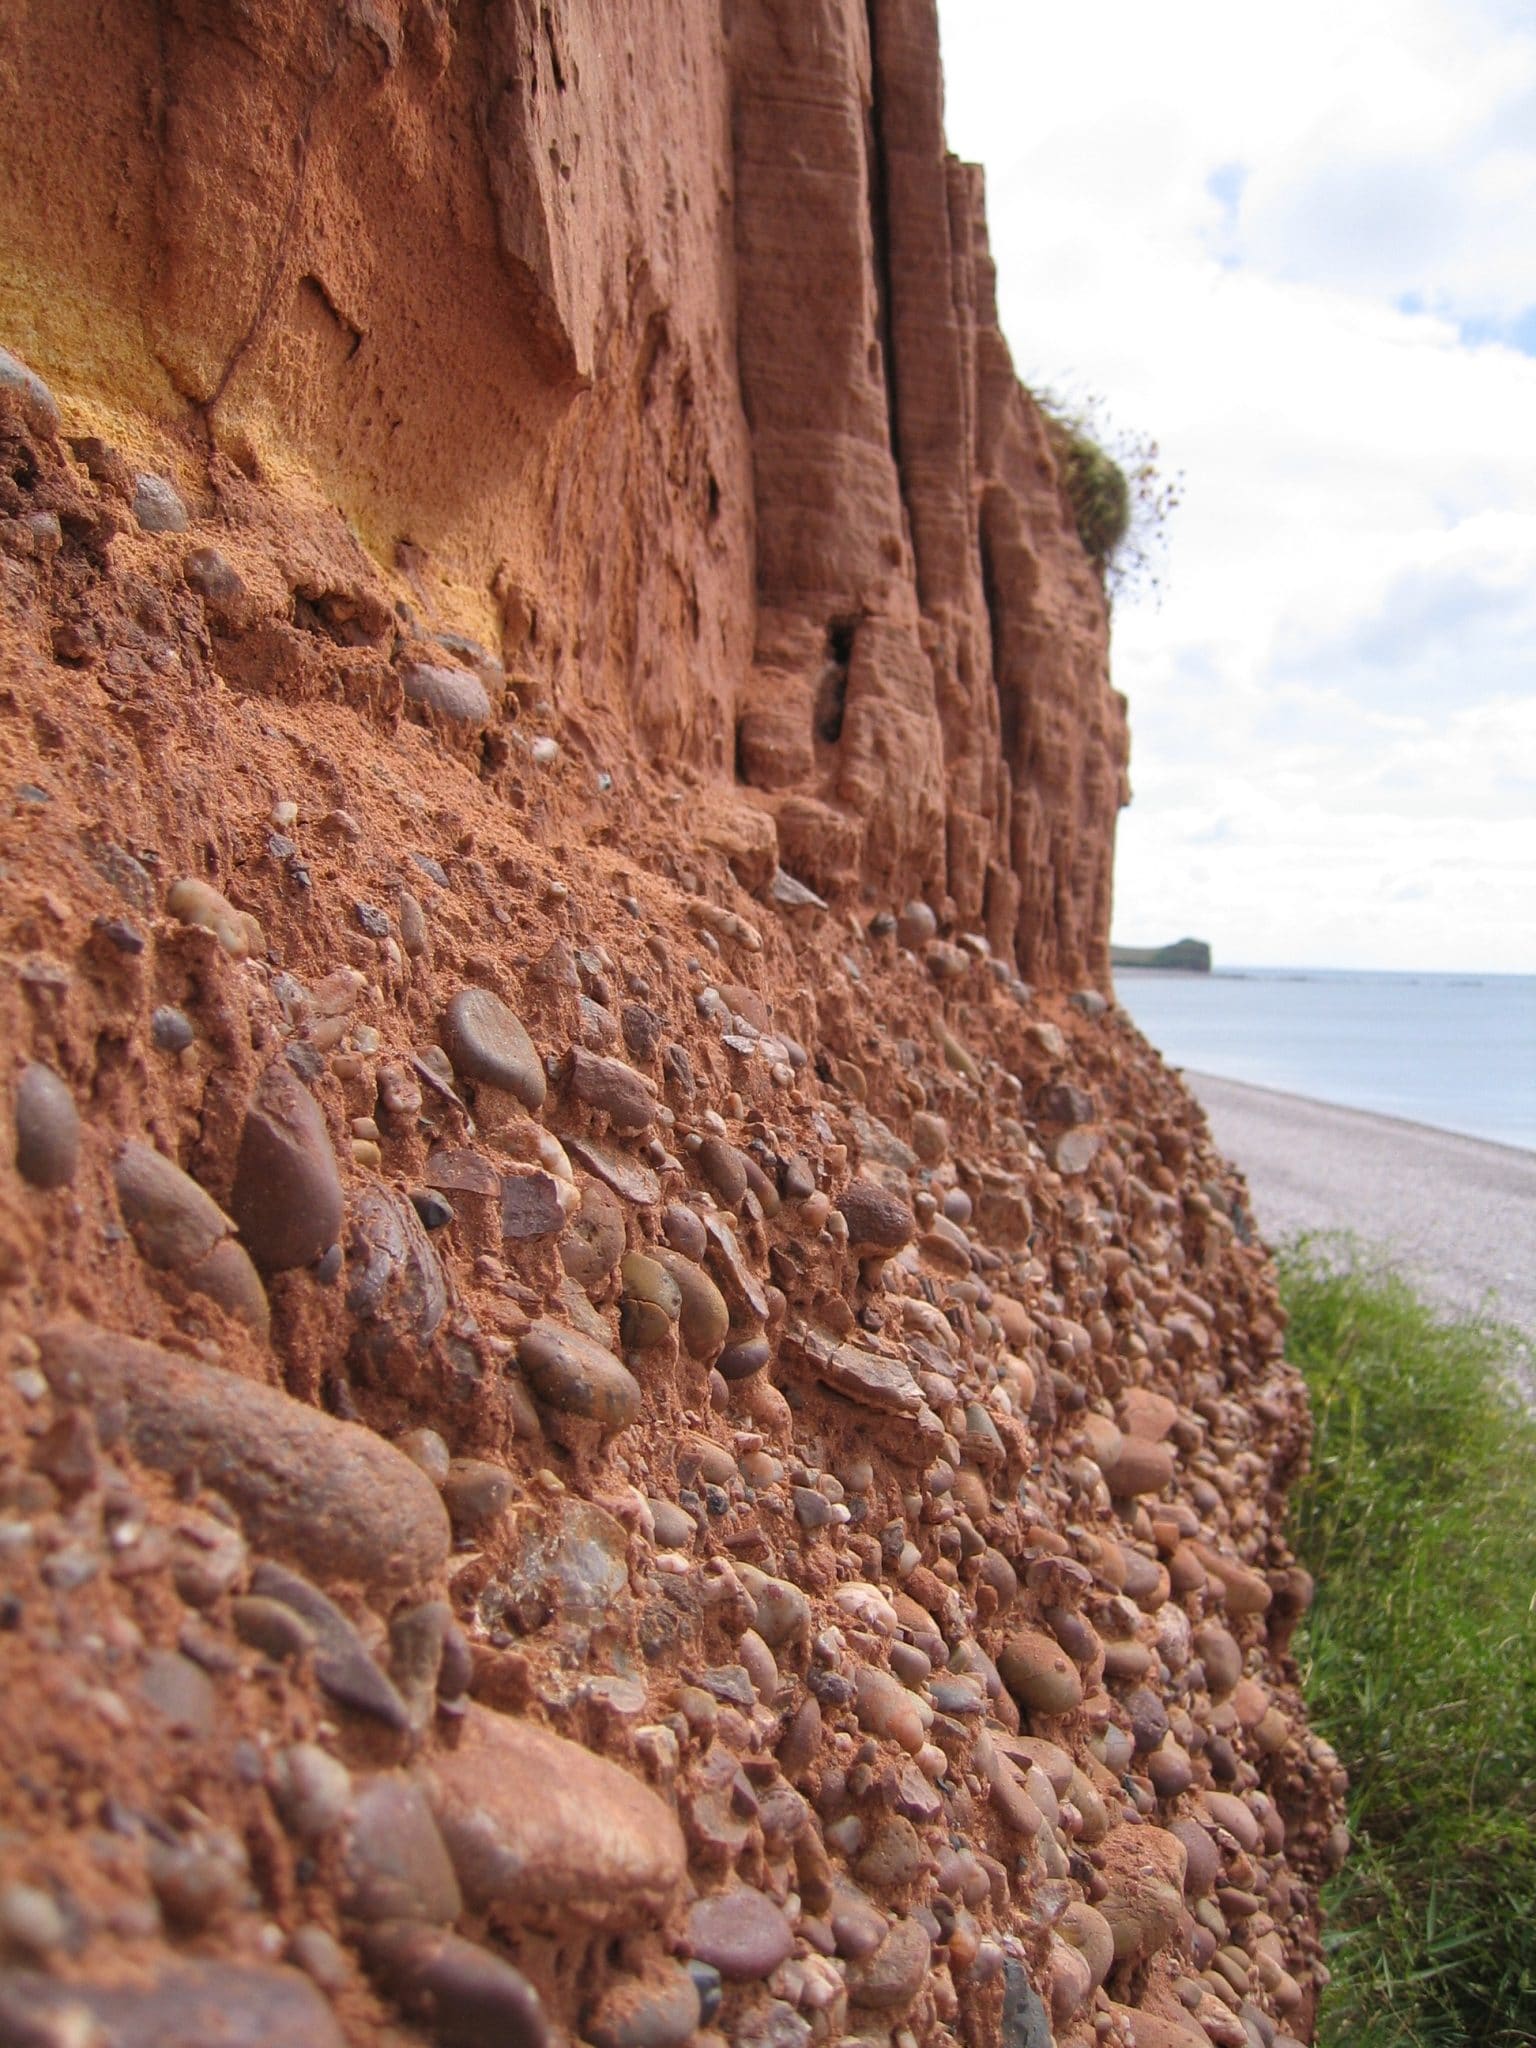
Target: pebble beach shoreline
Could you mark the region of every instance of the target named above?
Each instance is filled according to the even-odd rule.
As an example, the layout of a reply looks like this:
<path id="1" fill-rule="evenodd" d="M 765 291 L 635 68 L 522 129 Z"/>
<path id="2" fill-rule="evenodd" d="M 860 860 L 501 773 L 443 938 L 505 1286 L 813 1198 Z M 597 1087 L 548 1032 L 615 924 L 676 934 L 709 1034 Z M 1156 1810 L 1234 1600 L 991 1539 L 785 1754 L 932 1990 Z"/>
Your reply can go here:
<path id="1" fill-rule="evenodd" d="M 1348 1230 L 1385 1253 L 1434 1303 L 1459 1315 L 1484 1310 L 1532 1335 L 1536 1327 L 1536 1153 L 1186 1070 L 1183 1077 L 1207 1114 L 1216 1143 L 1247 1178 L 1260 1231 L 1274 1244 L 1303 1231 Z"/>

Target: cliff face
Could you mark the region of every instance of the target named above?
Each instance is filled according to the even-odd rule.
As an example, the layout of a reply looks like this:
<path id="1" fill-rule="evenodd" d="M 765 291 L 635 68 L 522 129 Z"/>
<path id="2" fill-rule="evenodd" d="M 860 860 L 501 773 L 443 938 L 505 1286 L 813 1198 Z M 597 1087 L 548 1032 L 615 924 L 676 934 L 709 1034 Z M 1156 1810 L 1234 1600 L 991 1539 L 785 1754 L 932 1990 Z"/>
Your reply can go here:
<path id="1" fill-rule="evenodd" d="M 173 430 L 194 470 L 206 445 L 290 500 L 336 507 L 369 552 L 381 595 L 490 644 L 524 693 L 701 779 L 745 784 L 743 832 L 823 894 L 924 894 L 1037 981 L 1104 979 L 1114 814 L 1124 796 L 1124 708 L 1108 687 L 1103 595 L 1077 544 L 1037 414 L 1017 384 L 995 319 L 979 175 L 945 155 L 935 14 L 930 5 L 750 0 L 722 20 L 707 0 L 640 0 L 618 36 L 605 9 L 512 4 L 456 9 L 421 0 L 292 0 L 261 8 L 124 2 L 101 10 L 89 37 L 60 9 L 13 10 L 0 51 L 11 161 L 0 216 L 8 257 L 0 320 L 14 347 L 63 395 L 71 424 L 131 441 L 143 419 Z"/>
<path id="2" fill-rule="evenodd" d="M 978 176 L 944 154 L 934 9 L 923 0 L 637 0 L 630 8 L 391 0 L 102 0 L 87 23 L 40 0 L 0 20 L 0 1049 L 0 2039 L 33 2048 L 406 2048 L 831 2048 L 831 2044 L 1284 2048 L 1307 2036 L 1320 1966 L 1315 1889 L 1342 1851 L 1337 1762 L 1305 1725 L 1289 1643 L 1311 1589 L 1284 1543 L 1285 1492 L 1309 1442 L 1268 1258 L 1191 1101 L 1103 994 L 1112 826 L 1124 793 L 1125 721 L 1107 680 L 1105 605 L 997 327 Z"/>

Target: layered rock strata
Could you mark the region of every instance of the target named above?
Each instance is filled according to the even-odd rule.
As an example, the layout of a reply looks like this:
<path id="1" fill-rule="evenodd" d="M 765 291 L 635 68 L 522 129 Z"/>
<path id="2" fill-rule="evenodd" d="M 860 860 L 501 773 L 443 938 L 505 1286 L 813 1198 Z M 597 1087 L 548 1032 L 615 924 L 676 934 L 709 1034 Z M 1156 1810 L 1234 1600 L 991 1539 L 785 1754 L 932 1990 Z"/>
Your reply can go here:
<path id="1" fill-rule="evenodd" d="M 809 2048 L 839 2042 L 1285 2046 L 1308 2037 L 1320 1967 L 1316 1888 L 1342 1851 L 1337 1763 L 1304 1723 L 1288 1644 L 1311 1590 L 1283 1542 L 1285 1492 L 1309 1441 L 1267 1257 L 1189 1098 L 1099 990 L 1125 732 L 1105 671 L 1103 600 L 995 326 L 977 176 L 944 157 L 932 9 L 646 0 L 621 41 L 598 9 L 296 4 L 249 11 L 108 6 L 90 48 L 44 13 L 5 30 L 3 88 L 59 118 L 9 128 L 0 446 L 0 2039 L 60 2043 Z"/>

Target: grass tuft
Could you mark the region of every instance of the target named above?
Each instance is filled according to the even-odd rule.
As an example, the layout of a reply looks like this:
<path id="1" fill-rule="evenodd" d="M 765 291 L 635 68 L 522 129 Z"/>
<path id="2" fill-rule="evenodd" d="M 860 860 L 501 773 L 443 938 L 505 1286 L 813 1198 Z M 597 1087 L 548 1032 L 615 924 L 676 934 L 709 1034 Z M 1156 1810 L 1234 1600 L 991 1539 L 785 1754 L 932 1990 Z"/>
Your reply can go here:
<path id="1" fill-rule="evenodd" d="M 1296 1645 L 1313 1719 L 1350 1772 L 1351 1857 L 1324 1896 L 1331 1985 L 1323 2001 L 1319 2041 L 1332 2048 L 1436 2048 L 1536 2042 L 1536 1425 L 1512 1389 L 1523 1340 L 1487 1321 L 1444 1321 L 1347 1240 L 1303 1239 L 1281 1258 L 1290 1357 L 1309 1382 L 1316 1431 L 1312 1473 L 1294 1498 L 1294 1543 L 1319 1583 L 1315 1607 Z"/>

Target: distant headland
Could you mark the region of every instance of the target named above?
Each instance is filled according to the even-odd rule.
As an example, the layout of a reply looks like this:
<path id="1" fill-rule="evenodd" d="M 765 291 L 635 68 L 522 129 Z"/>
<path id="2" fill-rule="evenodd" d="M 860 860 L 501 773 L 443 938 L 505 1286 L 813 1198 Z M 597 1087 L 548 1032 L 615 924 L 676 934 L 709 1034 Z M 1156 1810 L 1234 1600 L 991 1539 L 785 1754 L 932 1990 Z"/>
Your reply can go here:
<path id="1" fill-rule="evenodd" d="M 1207 973 L 1213 968 L 1210 943 L 1186 936 L 1175 942 L 1158 947 L 1146 948 L 1111 946 L 1111 968 L 1146 968 Z"/>

